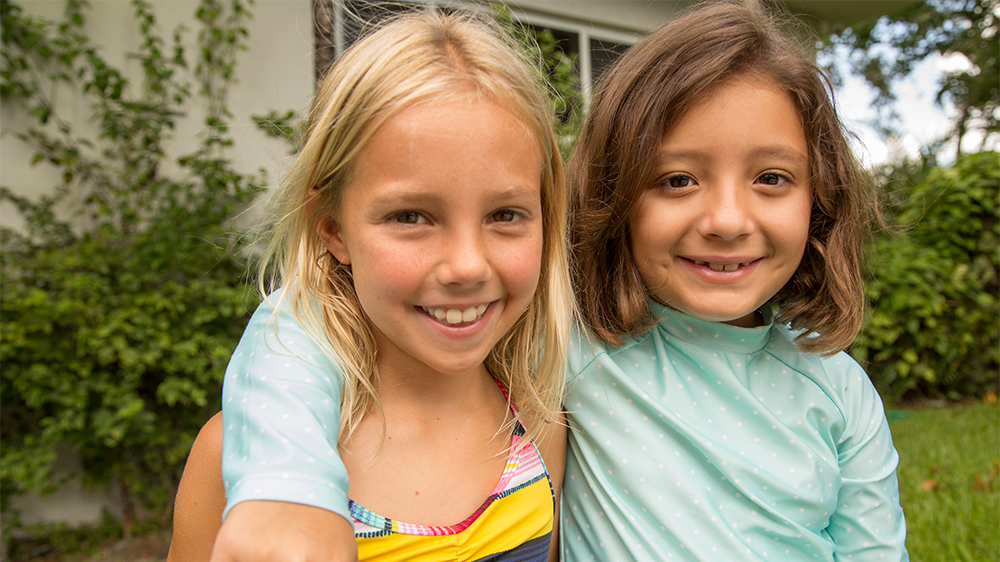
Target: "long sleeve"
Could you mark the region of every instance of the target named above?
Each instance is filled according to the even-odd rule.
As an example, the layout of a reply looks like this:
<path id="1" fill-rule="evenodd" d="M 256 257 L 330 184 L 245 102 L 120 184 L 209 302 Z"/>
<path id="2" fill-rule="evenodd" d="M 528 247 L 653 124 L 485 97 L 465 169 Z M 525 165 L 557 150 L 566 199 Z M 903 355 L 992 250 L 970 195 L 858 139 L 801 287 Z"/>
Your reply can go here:
<path id="1" fill-rule="evenodd" d="M 900 505 L 896 469 L 899 459 L 893 444 L 881 401 L 868 377 L 860 367 L 852 362 L 842 382 L 846 425 L 844 434 L 837 446 L 838 458 L 842 479 L 837 508 L 831 518 L 827 531 L 836 545 L 836 560 L 909 560 L 905 545 L 905 522 Z"/>
<path id="2" fill-rule="evenodd" d="M 255 312 L 227 368 L 223 390 L 223 477 L 227 498 L 226 514 L 238 503 L 249 500 L 272 500 L 306 504 L 332 511 L 350 520 L 347 499 L 348 482 L 346 469 L 337 450 L 341 397 L 343 382 L 336 360 L 327 356 L 308 335 L 291 312 L 282 308 L 276 315 L 271 304 L 265 300 Z"/>

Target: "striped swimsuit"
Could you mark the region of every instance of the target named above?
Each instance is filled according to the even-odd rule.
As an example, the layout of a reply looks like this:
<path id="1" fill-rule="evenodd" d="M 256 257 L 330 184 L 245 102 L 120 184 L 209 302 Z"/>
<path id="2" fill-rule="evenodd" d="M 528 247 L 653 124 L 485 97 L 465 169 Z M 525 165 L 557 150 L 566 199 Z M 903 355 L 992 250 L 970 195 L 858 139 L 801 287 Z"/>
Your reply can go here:
<path id="1" fill-rule="evenodd" d="M 524 427 L 517 423 L 512 437 L 511 448 L 503 473 L 493 492 L 477 510 L 462 522 L 452 526 L 428 526 L 403 523 L 380 516 L 349 500 L 349 506 L 361 561 L 429 560 L 534 562 L 547 560 L 553 522 L 554 496 L 548 474 L 540 455 L 532 442 L 518 446 L 524 434 Z"/>

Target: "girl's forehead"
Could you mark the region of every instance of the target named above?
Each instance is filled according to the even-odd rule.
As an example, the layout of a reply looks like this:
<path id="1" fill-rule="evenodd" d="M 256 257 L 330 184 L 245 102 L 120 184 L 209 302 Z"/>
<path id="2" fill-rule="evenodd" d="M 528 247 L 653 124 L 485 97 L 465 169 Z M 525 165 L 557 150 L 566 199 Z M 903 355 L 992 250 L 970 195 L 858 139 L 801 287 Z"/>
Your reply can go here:
<path id="1" fill-rule="evenodd" d="M 465 185 L 467 189 L 494 187 L 506 189 L 500 178 L 516 179 L 518 184 L 537 186 L 540 181 L 540 170 L 544 159 L 534 130 L 517 114 L 487 99 L 437 99 L 409 105 L 386 117 L 358 151 L 354 159 L 351 172 L 352 180 L 345 186 L 349 192 L 355 183 L 425 191 L 444 185 Z"/>
<path id="2" fill-rule="evenodd" d="M 794 128 L 804 132 L 803 113 L 793 92 L 775 79 L 758 72 L 741 72 L 718 80 L 699 92 L 692 94 L 688 97 L 667 105 L 666 113 L 661 116 L 662 127 L 660 132 L 661 138 L 666 138 L 676 130 L 695 116 L 704 118 L 705 114 L 720 113 L 735 106 L 741 106 L 743 110 L 729 114 L 729 120 L 748 121 L 754 119 L 759 111 L 754 100 L 759 100 L 762 93 L 783 106 L 787 114 L 794 117 Z"/>
<path id="3" fill-rule="evenodd" d="M 408 115 L 418 112 L 435 112 L 441 117 L 435 122 L 445 125 L 450 124 L 449 114 L 458 111 L 493 112 L 498 111 L 507 115 L 528 135 L 535 140 L 542 160 L 546 160 L 549 152 L 546 147 L 544 126 L 539 125 L 537 116 L 523 103 L 515 98 L 505 99 L 500 96 L 463 86 L 457 89 L 437 92 L 396 103 L 388 104 L 371 117 L 359 136 L 361 148 L 388 123 L 398 120 L 401 115 Z M 482 133 L 490 135 L 490 130 L 486 129 Z"/>

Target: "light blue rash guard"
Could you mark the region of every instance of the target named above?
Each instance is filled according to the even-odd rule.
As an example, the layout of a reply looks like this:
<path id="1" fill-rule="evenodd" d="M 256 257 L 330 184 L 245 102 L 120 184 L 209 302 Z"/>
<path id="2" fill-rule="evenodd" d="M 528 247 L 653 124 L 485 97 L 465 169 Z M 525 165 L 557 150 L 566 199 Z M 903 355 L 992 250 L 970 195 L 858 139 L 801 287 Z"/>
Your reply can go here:
<path id="1" fill-rule="evenodd" d="M 880 399 L 865 372 L 844 352 L 825 359 L 797 351 L 788 329 L 774 325 L 770 307 L 762 309 L 766 325 L 749 329 L 701 320 L 650 302 L 650 308 L 660 321 L 645 336 L 629 338 L 618 348 L 578 339 L 573 344 L 566 402 L 571 421 L 567 464 L 562 495 L 561 534 L 564 560 L 635 561 L 908 560 L 895 470 L 898 462 Z"/>
<path id="2" fill-rule="evenodd" d="M 864 371 L 845 353 L 825 359 L 797 351 L 787 328 L 774 325 L 770 308 L 761 309 L 767 325 L 749 329 L 704 321 L 649 303 L 660 322 L 647 333 L 615 348 L 577 336 L 571 349 L 566 404 L 570 426 L 567 464 L 563 487 L 560 534 L 564 560 L 632 561 L 651 560 L 715 561 L 722 560 L 908 560 L 895 469 L 898 462 L 879 397 Z M 335 361 L 325 357 L 289 311 L 281 310 L 276 323 L 271 321 L 272 307 L 265 301 L 255 313 L 227 369 L 223 399 L 224 446 L 223 471 L 229 509 L 243 500 L 262 499 L 303 503 L 336 512 L 349 520 L 347 475 L 336 448 L 342 382 Z"/>

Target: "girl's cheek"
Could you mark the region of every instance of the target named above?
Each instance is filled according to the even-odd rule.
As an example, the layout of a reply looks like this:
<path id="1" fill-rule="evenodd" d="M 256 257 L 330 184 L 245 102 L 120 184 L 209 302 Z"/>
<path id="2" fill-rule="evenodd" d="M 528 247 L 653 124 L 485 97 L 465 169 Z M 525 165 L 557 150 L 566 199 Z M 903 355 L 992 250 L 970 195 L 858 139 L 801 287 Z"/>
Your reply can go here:
<path id="1" fill-rule="evenodd" d="M 503 263 L 500 268 L 500 275 L 507 278 L 509 286 L 507 291 L 512 291 L 516 287 L 519 292 L 533 293 L 540 280 L 542 265 L 543 250 L 541 234 L 531 240 L 527 240 L 501 251 Z"/>

